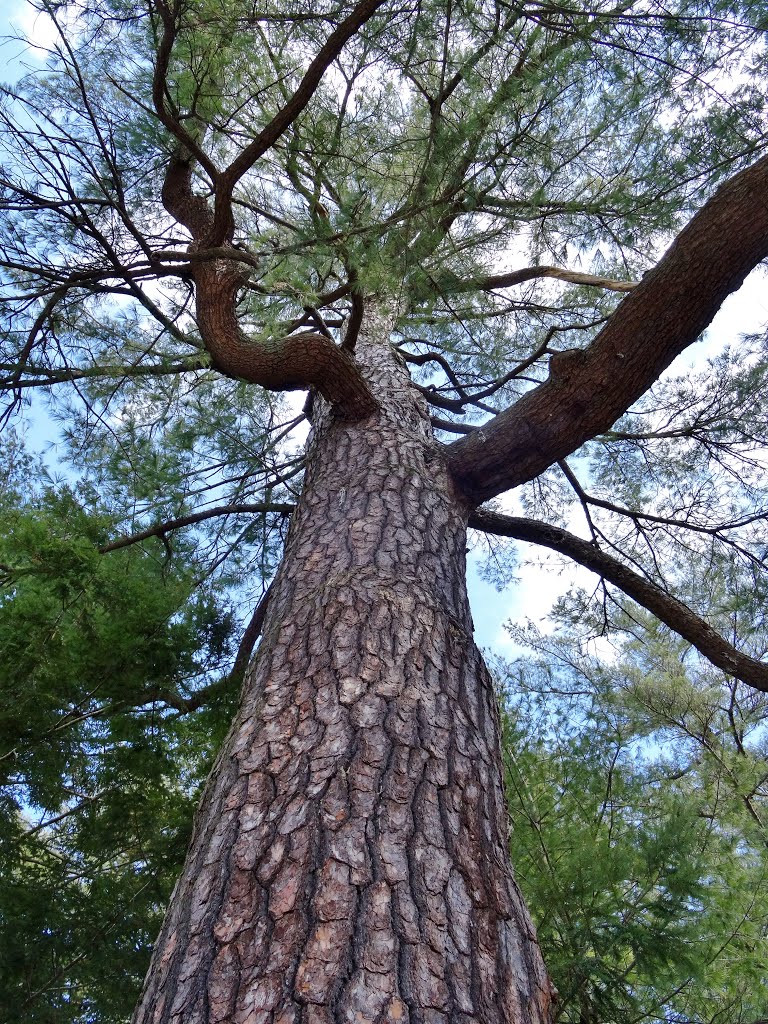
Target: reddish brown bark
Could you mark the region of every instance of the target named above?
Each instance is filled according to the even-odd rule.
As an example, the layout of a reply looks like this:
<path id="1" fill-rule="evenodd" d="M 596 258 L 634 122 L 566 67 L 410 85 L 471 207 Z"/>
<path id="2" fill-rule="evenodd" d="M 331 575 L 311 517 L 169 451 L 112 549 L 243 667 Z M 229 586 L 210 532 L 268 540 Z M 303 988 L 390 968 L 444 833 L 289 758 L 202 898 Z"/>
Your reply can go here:
<path id="1" fill-rule="evenodd" d="M 364 417 L 376 409 L 376 402 L 353 358 L 329 338 L 317 333 L 309 332 L 268 340 L 250 338 L 241 328 L 236 307 L 243 280 L 243 265 L 238 260 L 238 251 L 228 244 L 217 249 L 217 258 L 192 260 L 189 271 L 194 281 L 197 324 L 213 367 L 226 376 L 242 379 L 276 391 L 303 390 L 314 387 L 332 404 L 336 414 L 351 421 Z M 214 215 L 205 198 L 194 193 L 192 186 L 192 159 L 180 149 L 170 160 L 163 187 L 163 200 L 166 210 L 192 234 L 191 253 L 201 256 L 200 247 L 213 229 Z M 232 259 L 221 258 L 221 252 L 231 252 Z"/>
<path id="2" fill-rule="evenodd" d="M 545 1024 L 552 996 L 533 928 L 509 868 L 496 708 L 492 684 L 473 639 L 465 586 L 466 506 L 456 495 L 430 430 L 429 418 L 387 345 L 389 323 L 368 321 L 357 344 L 357 359 L 382 409 L 354 426 L 325 416 L 316 430 L 305 487 L 271 597 L 258 654 L 247 678 L 240 712 L 216 766 L 199 813 L 189 857 L 161 934 L 135 1024 L 267 1024 L 397 1021 L 468 1024 Z"/>
<path id="3" fill-rule="evenodd" d="M 449 449 L 450 470 L 469 500 L 477 504 L 533 478 L 615 422 L 638 399 L 682 351 L 702 334 L 727 296 L 739 287 L 748 273 L 768 255 L 768 156 L 732 177 L 692 219 L 656 267 L 626 297 L 589 348 L 552 360 L 549 379 L 474 433 L 455 442 Z"/>

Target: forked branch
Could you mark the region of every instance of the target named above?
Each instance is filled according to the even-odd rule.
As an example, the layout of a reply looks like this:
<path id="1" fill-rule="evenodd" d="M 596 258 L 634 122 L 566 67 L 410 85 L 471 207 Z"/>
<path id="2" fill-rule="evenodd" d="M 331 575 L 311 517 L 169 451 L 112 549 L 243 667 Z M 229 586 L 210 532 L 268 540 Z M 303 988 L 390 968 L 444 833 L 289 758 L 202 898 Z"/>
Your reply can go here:
<path id="1" fill-rule="evenodd" d="M 247 381 L 275 391 L 284 391 L 316 388 L 333 407 L 337 415 L 349 420 L 361 419 L 377 410 L 377 404 L 352 356 L 320 332 L 304 332 L 277 339 L 251 339 L 241 328 L 236 306 L 245 278 L 244 263 L 237 258 L 237 250 L 232 248 L 232 258 L 191 262 L 189 269 L 195 285 L 195 299 L 198 328 L 214 368 L 226 376 Z M 215 218 L 205 198 L 194 193 L 192 186 L 193 160 L 180 148 L 170 159 L 163 188 L 163 201 L 167 211 L 189 230 L 193 239 L 190 249 L 195 252 L 209 236 Z"/>
<path id="2" fill-rule="evenodd" d="M 341 52 L 344 46 L 377 11 L 386 0 L 361 0 L 330 35 L 310 64 L 296 90 L 290 98 L 253 141 L 239 153 L 222 174 L 216 189 L 215 216 L 208 245 L 218 245 L 225 241 L 232 220 L 231 207 L 232 192 L 236 184 L 258 159 L 272 147 L 305 108 L 312 98 L 329 66 Z"/>

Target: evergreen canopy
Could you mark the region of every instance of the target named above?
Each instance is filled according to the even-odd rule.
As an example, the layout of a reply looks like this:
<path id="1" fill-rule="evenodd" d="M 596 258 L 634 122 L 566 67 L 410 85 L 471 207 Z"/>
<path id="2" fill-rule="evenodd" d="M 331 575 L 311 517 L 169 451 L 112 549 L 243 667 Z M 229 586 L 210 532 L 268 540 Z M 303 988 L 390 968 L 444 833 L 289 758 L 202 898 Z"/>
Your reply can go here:
<path id="1" fill-rule="evenodd" d="M 526 637 L 547 659 L 499 670 L 517 682 L 505 717 L 514 856 L 561 994 L 559 1021 L 754 1022 L 766 1008 L 765 657 L 766 338 L 747 338 L 694 375 L 667 369 L 768 251 L 764 4 L 602 0 L 594 4 L 457 0 L 242 3 L 238 0 L 104 0 L 39 4 L 56 37 L 40 65 L 3 91 L 0 106 L 0 387 L 6 400 L 0 502 L 0 684 L 0 926 L 3 932 L 0 1001 L 8 1021 L 126 1021 L 191 831 L 191 813 L 233 712 L 306 466 L 303 413 L 284 393 L 309 390 L 350 423 L 377 409 L 353 352 L 368 308 L 387 308 L 396 319 L 392 341 L 426 402 L 456 484 L 474 507 L 516 487 L 522 517 L 476 507 L 469 523 L 480 531 L 554 549 L 599 573 L 600 589 L 560 605 L 561 638 Z M 56 469 L 46 468 L 22 443 L 16 426 L 43 404 L 63 431 Z M 597 663 L 584 644 L 601 633 L 616 636 L 621 655 Z"/>

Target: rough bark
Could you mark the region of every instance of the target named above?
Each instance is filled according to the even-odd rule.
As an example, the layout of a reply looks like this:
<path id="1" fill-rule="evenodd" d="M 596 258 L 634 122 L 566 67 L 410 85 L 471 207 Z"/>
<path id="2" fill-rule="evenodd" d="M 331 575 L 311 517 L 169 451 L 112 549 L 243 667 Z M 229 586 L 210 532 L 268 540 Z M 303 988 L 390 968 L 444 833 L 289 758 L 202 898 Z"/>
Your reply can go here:
<path id="1" fill-rule="evenodd" d="M 602 331 L 586 349 L 562 353 L 551 361 L 549 379 L 476 431 L 449 447 L 449 460 L 452 473 L 468 499 L 476 505 L 538 476 L 541 472 L 611 426 L 650 386 L 681 352 L 701 335 L 729 294 L 739 288 L 747 274 L 768 255 L 768 156 L 730 178 L 692 219 L 656 267 L 623 300 Z"/>
<path id="2" fill-rule="evenodd" d="M 552 995 L 532 925 L 509 868 L 496 706 L 492 684 L 473 639 L 465 586 L 466 505 L 456 496 L 425 411 L 387 343 L 388 323 L 374 316 L 363 326 L 355 353 L 381 409 L 354 425 L 323 415 L 316 428 L 305 485 L 267 611 L 261 645 L 246 681 L 240 712 L 212 776 L 197 818 L 193 843 L 157 946 L 135 1024 L 262 1024 L 398 1021 L 468 1024 L 545 1024 Z"/>

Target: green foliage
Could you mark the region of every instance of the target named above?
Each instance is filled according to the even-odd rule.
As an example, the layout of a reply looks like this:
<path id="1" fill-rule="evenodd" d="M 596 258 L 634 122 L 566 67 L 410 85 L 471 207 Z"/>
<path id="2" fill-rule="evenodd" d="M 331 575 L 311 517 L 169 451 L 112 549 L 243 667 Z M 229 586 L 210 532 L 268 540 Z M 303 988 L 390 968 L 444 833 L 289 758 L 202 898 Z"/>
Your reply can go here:
<path id="1" fill-rule="evenodd" d="M 148 963 L 149 948 L 185 854 L 197 795 L 231 716 L 238 685 L 216 685 L 232 655 L 234 617 L 219 595 L 196 580 L 195 567 L 180 545 L 171 559 L 157 544 L 99 554 L 114 531 L 114 519 L 103 505 L 90 504 L 70 486 L 31 488 L 30 464 L 16 442 L 8 465 L 20 488 L 7 487 L 0 503 L 0 555 L 3 589 L 0 598 L 0 930 L 0 1006 L 7 1021 L 125 1021 Z M 210 692 L 201 711 L 185 715 L 185 702 L 205 688 Z"/>
<path id="2" fill-rule="evenodd" d="M 555 632 L 513 628 L 512 637 L 534 653 L 499 667 L 506 695 L 504 728 L 513 858 L 523 890 L 536 918 L 542 946 L 561 994 L 557 1018 L 563 1022 L 661 1020 L 692 1024 L 716 1021 L 747 1024 L 761 1018 L 768 994 L 768 697 L 716 670 L 647 612 L 604 587 L 593 590 L 574 588 L 554 607 Z M 689 535 L 683 550 L 678 529 L 670 527 L 669 547 L 676 553 L 678 592 L 724 636 L 733 631 L 756 657 L 764 657 L 766 642 L 762 585 L 750 566 Z M 725 459 L 726 448 L 707 448 L 700 433 L 702 409 L 711 410 L 736 395 L 716 377 L 716 387 L 676 406 L 696 430 L 682 429 L 689 486 L 700 494 L 698 475 L 687 457 Z M 614 501 L 634 502 L 628 491 L 636 485 L 630 464 L 608 461 Z M 739 459 L 739 416 L 730 419 L 730 458 Z M 643 508 L 654 508 L 656 479 L 647 473 Z M 666 445 L 670 438 L 646 432 L 630 443 Z M 646 462 L 664 472 L 665 461 Z M 734 482 L 733 501 L 741 497 Z M 752 405 L 754 421 L 761 407 Z"/>
<path id="3" fill-rule="evenodd" d="M 758 1018 L 768 999 L 766 905 L 768 898 L 768 834 L 759 822 L 766 802 L 764 752 L 738 753 L 738 738 L 716 730 L 722 750 L 716 758 L 691 741 L 685 721 L 639 714 L 638 694 L 614 687 L 623 670 L 605 667 L 562 646 L 560 661 L 553 661 L 550 644 L 546 663 L 522 661 L 503 670 L 515 696 L 506 706 L 503 723 L 512 853 L 518 879 L 536 920 L 540 942 L 560 995 L 555 1020 L 565 1022 L 625 1022 L 656 1019 L 694 1024 L 705 1021 L 751 1022 Z M 678 684 L 662 677 L 653 682 L 644 677 L 644 694 L 666 689 L 679 695 Z M 758 782 L 744 766 L 744 757 L 759 758 Z M 727 771 L 727 758 L 742 760 L 738 772 Z M 760 722 L 764 721 L 766 702 L 761 700 Z M 750 804 L 742 798 L 751 789 Z"/>
<path id="4" fill-rule="evenodd" d="M 86 513 L 69 490 L 43 493 L 39 504 L 21 513 L 12 513 L 4 520 L 5 560 L 13 556 L 15 564 L 5 568 L 6 595 L 2 602 L 2 630 L 0 640 L 5 655 L 2 739 L 12 748 L 25 733 L 25 725 L 32 712 L 38 723 L 35 740 L 56 731 L 62 714 L 85 715 L 93 705 L 116 709 L 151 702 L 155 693 L 186 686 L 226 654 L 226 640 L 232 625 L 205 593 L 189 600 L 193 584 L 188 575 L 141 550 L 116 551 L 109 559 L 100 555 L 97 544 L 105 539 L 104 520 Z M 34 756 L 37 780 L 31 793 L 34 802 L 51 810 L 58 806 L 61 794 L 39 780 L 40 757 L 55 759 L 43 776 L 46 780 L 60 776 L 66 763 L 72 772 L 74 752 L 55 745 L 25 754 L 17 752 L 13 760 L 15 773 L 26 773 L 26 757 Z"/>
<path id="5" fill-rule="evenodd" d="M 125 1022 L 189 835 L 192 809 L 236 701 L 235 640 L 280 557 L 285 517 L 270 506 L 294 500 L 303 469 L 301 421 L 277 395 L 215 374 L 196 327 L 185 231 L 163 206 L 162 186 L 171 150 L 194 150 L 193 187 L 207 199 L 221 183 L 217 175 L 289 101 L 308 66 L 348 10 L 329 0 L 306 3 L 67 1 L 39 5 L 61 32 L 43 67 L 0 91 L 0 385 L 12 412 L 42 389 L 62 429 L 58 483 L 12 434 L 0 455 L 0 1003 L 8 1021 Z M 560 4 L 422 0 L 418 5 L 387 5 L 346 44 L 306 107 L 234 188 L 232 253 L 243 259 L 237 314 L 253 345 L 308 328 L 339 337 L 356 295 L 376 295 L 398 309 L 398 347 L 439 414 L 477 424 L 546 378 L 552 351 L 586 346 L 619 301 L 612 291 L 548 278 L 494 289 L 479 286 L 503 270 L 551 264 L 625 281 L 639 278 L 703 196 L 765 146 L 766 5 L 739 0 Z M 519 666 L 504 721 L 514 857 L 561 995 L 558 1020 L 583 1024 L 747 1024 L 766 1012 L 765 702 L 712 672 L 653 620 L 603 587 L 597 597 L 575 592 L 559 605 L 560 636 L 526 635 L 548 662 Z M 761 658 L 765 653 L 766 357 L 764 338 L 752 338 L 698 375 L 667 376 L 604 436 L 521 491 L 524 511 L 563 526 L 579 516 L 594 541 L 678 595 Z M 518 568 L 516 551 L 491 548 L 485 573 L 499 586 Z M 599 664 L 583 645 L 609 634 L 619 651 Z M 223 508 L 221 515 L 182 529 L 168 523 Z M 118 549 L 115 542 L 154 529 L 155 535 Z"/>
<path id="6" fill-rule="evenodd" d="M 4 1022 L 125 1021 L 147 967 L 149 944 L 158 928 L 188 841 L 192 801 L 180 792 L 164 792 L 169 779 L 159 776 L 156 752 L 146 751 L 142 760 L 132 749 L 121 770 L 104 771 L 100 784 L 117 788 L 73 805 L 65 820 L 31 833 L 22 814 L 14 820 L 3 814 L 3 837 L 0 843 L 0 926 L 4 954 L 0 982 Z"/>

